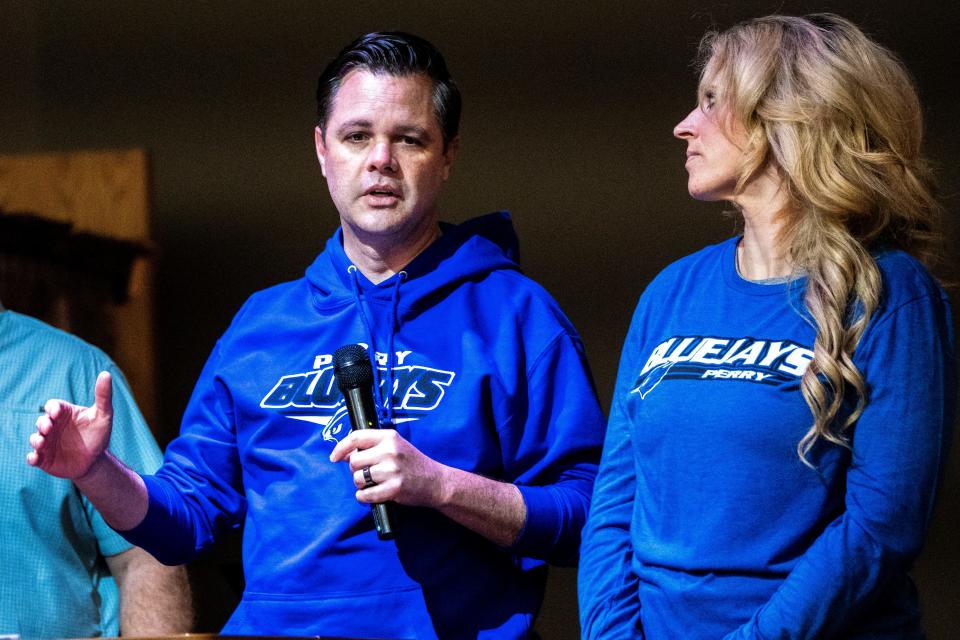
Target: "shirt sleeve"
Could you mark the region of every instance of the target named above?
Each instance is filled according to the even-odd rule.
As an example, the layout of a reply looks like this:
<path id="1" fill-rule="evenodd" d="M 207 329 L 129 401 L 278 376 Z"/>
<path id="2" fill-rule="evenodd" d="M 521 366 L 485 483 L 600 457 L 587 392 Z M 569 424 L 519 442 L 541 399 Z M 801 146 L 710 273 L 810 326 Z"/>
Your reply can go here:
<path id="1" fill-rule="evenodd" d="M 631 533 L 636 483 L 636 471 L 630 435 L 630 422 L 622 401 L 630 391 L 635 373 L 632 355 L 638 351 L 637 339 L 639 306 L 624 346 L 603 448 L 603 453 L 593 495 L 590 515 L 584 533 L 578 577 L 578 591 L 581 629 L 583 640 L 631 638 L 642 637 L 639 621 L 640 602 L 638 592 L 638 579 L 632 568 L 633 551 Z"/>
<path id="2" fill-rule="evenodd" d="M 220 357 L 219 342 L 201 374 L 185 412 L 180 435 L 168 445 L 162 466 L 156 474 L 142 476 L 148 491 L 148 510 L 145 518 L 136 528 L 121 533 L 126 539 L 148 551 L 164 564 L 173 565 L 186 563 L 212 544 L 220 529 L 239 526 L 247 505 L 242 491 L 241 468 L 236 443 L 236 431 L 230 395 L 216 375 Z"/>
<path id="3" fill-rule="evenodd" d="M 864 336 L 854 357 L 868 384 L 868 404 L 854 428 L 851 463 L 847 473 L 845 512 L 831 523 L 797 563 L 773 597 L 744 625 L 726 638 L 828 638 L 840 633 L 866 615 L 873 597 L 890 585 L 892 577 L 903 574 L 922 548 L 949 442 L 956 388 L 954 345 L 951 316 L 945 298 L 928 295 L 908 302 L 879 320 Z"/>
<path id="4" fill-rule="evenodd" d="M 603 419 L 581 341 L 576 337 L 564 332 L 551 342 L 527 373 L 527 405 L 521 428 L 504 429 L 500 435 L 508 467 L 507 474 L 517 485 L 526 505 L 525 525 L 512 548 L 516 553 L 560 565 L 573 565 L 577 562 L 581 531 L 586 519 L 603 436 Z"/>
<path id="5" fill-rule="evenodd" d="M 113 402 L 114 416 L 113 429 L 109 448 L 120 460 L 139 473 L 151 473 L 159 467 L 162 461 L 162 454 L 150 430 L 136 404 L 127 382 L 121 371 L 111 361 L 102 368 L 110 372 L 113 382 Z M 129 549 L 132 545 L 106 524 L 102 517 L 85 496 L 81 495 L 81 499 L 102 555 L 107 556 L 116 555 Z"/>

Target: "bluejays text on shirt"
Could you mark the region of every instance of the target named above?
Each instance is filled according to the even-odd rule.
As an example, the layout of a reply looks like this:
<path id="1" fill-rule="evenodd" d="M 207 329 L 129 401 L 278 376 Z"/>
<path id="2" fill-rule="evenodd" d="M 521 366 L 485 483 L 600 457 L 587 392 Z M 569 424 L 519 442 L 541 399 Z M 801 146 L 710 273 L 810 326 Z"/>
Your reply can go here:
<path id="1" fill-rule="evenodd" d="M 736 338 L 724 337 L 674 336 L 660 343 L 651 353 L 637 379 L 631 393 L 637 393 L 643 398 L 665 379 L 737 380 L 765 384 L 776 385 L 802 376 L 813 356 L 813 350 L 790 340 L 767 340 L 748 337 Z"/>
<path id="2" fill-rule="evenodd" d="M 335 379 L 331 354 L 324 354 L 314 358 L 314 370 L 282 375 L 260 402 L 261 408 L 278 410 L 289 418 L 310 422 L 323 426 L 323 438 L 333 442 L 338 441 L 338 435 L 349 431 L 346 406 Z M 408 422 L 418 420 L 417 412 L 427 412 L 436 409 L 440 405 L 446 390 L 454 380 L 456 372 L 416 365 L 401 365 L 392 368 L 393 389 L 389 399 L 397 412 L 396 423 Z M 381 387 L 388 384 L 386 354 L 376 353 Z M 396 354 L 396 363 L 403 363 L 412 351 L 401 351 Z"/>

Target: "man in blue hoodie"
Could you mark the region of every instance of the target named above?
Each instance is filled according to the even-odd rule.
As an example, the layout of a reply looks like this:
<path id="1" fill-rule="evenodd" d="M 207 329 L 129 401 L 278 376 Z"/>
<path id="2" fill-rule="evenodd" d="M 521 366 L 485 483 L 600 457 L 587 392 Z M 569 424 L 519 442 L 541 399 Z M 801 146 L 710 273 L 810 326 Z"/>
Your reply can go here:
<path id="1" fill-rule="evenodd" d="M 421 638 L 527 638 L 543 597 L 547 563 L 574 564 L 599 456 L 604 425 L 578 335 L 549 294 L 518 271 L 516 237 L 506 212 L 487 215 L 455 227 L 439 222 L 438 199 L 458 148 L 459 94 L 438 51 L 422 39 L 403 33 L 373 33 L 352 42 L 322 73 L 318 87 L 317 155 L 342 224 L 303 278 L 259 292 L 247 301 L 213 351 L 185 413 L 180 437 L 169 445 L 163 467 L 152 477 L 135 474 L 106 450 L 111 427 L 110 376 L 99 376 L 95 404 L 87 409 L 52 400 L 38 422 L 28 461 L 54 475 L 71 478 L 121 534 L 168 563 L 183 563 L 213 543 L 219 531 L 244 524 L 245 594 L 223 632 L 232 635 L 325 635 Z M 346 410 L 334 380 L 331 354 L 341 345 L 363 342 L 370 349 L 380 422 L 394 428 L 350 433 Z M 397 504 L 396 539 L 378 540 L 368 504 L 387 501 Z"/>

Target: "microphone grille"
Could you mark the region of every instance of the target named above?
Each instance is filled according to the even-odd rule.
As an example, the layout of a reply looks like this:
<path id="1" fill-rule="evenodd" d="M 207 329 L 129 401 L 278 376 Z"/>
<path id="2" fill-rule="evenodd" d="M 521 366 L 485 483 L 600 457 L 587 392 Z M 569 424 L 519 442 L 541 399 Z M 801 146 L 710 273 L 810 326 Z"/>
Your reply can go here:
<path id="1" fill-rule="evenodd" d="M 333 357 L 334 373 L 338 386 L 342 392 L 348 389 L 354 389 L 372 384 L 373 378 L 372 366 L 365 348 L 358 344 L 351 344 L 340 347 L 336 350 Z"/>

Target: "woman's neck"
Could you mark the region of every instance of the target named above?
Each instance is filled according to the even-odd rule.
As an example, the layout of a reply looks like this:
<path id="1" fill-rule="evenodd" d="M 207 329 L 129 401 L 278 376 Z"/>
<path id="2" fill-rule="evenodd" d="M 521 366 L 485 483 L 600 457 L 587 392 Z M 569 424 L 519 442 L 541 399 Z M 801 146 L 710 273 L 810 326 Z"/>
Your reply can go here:
<path id="1" fill-rule="evenodd" d="M 794 267 L 789 258 L 787 247 L 782 240 L 789 204 L 789 200 L 779 178 L 770 172 L 765 172 L 748 186 L 744 193 L 735 198 L 733 203 L 742 214 L 744 221 L 744 236 L 737 248 L 737 264 L 740 275 L 747 280 L 765 280 L 790 276 Z"/>
<path id="2" fill-rule="evenodd" d="M 737 248 L 737 265 L 740 276 L 748 280 L 765 280 L 789 276 L 793 270 L 793 266 L 789 259 L 786 249 L 778 240 L 778 234 L 783 225 L 760 225 L 745 223 L 744 236 Z"/>

